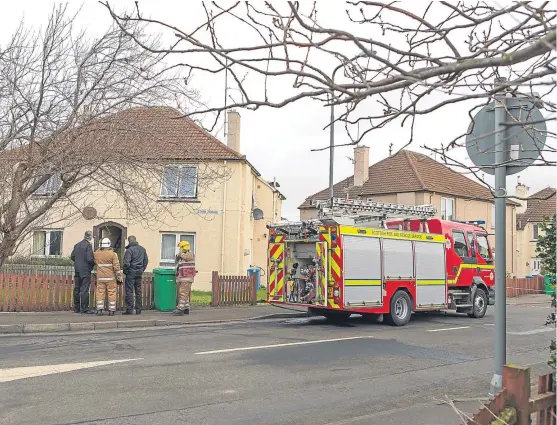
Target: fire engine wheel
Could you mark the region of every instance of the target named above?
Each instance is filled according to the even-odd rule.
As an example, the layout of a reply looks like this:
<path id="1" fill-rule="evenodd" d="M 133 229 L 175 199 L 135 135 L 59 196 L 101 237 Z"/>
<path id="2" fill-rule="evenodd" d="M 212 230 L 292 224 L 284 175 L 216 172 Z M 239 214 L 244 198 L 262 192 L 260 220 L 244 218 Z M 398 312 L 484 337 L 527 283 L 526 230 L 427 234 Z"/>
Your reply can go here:
<path id="1" fill-rule="evenodd" d="M 389 325 L 396 326 L 403 326 L 407 324 L 410 320 L 412 312 L 411 304 L 411 300 L 408 294 L 404 291 L 398 290 L 393 296 L 390 303 L 390 313 L 384 316 L 386 321 Z"/>
<path id="2" fill-rule="evenodd" d="M 483 318 L 485 315 L 487 310 L 488 302 L 487 296 L 484 290 L 480 288 L 477 288 L 474 294 L 474 297 L 472 302 L 473 306 L 472 307 L 472 311 L 468 313 L 468 316 L 472 318 Z"/>

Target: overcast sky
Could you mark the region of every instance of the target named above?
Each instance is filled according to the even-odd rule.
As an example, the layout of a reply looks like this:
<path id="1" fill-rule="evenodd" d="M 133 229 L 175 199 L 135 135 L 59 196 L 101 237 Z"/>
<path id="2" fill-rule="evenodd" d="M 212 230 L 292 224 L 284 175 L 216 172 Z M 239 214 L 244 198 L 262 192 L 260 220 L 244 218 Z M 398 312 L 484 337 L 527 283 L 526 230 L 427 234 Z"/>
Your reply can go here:
<path id="1" fill-rule="evenodd" d="M 299 219 L 297 207 L 308 196 L 328 186 L 328 152 L 311 152 L 312 148 L 327 146 L 329 139 L 329 130 L 323 130 L 329 119 L 329 110 L 316 101 L 305 100 L 281 109 L 264 108 L 254 112 L 241 110 L 241 150 L 268 181 L 276 178 L 287 200 L 284 205 L 283 216 L 289 219 Z M 430 115 L 418 118 L 414 134 L 414 142 L 409 149 L 426 153 L 420 146 L 438 147 L 465 132 L 469 122 L 467 105 L 446 107 Z M 185 29 L 194 27 L 203 21 L 203 11 L 200 0 L 141 0 L 139 4 L 143 13 Z M 43 25 L 55 1 L 50 0 L 4 1 L 0 18 L 0 43 L 4 43 L 23 17 L 29 25 Z M 370 165 L 388 156 L 389 144 L 393 143 L 394 152 L 406 145 L 408 131 L 395 124 L 369 135 L 362 143 L 370 147 Z M 95 0 L 87 0 L 82 3 L 71 1 L 73 10 L 83 5 L 77 22 L 95 36 L 110 24 L 108 12 Z M 212 79 L 204 75 L 194 75 L 193 83 L 206 103 L 221 103 L 224 96 L 224 81 L 221 75 Z M 520 180 L 531 188 L 531 193 L 550 185 L 555 187 L 555 169 L 534 167 L 520 173 Z M 348 157 L 352 157 L 352 147 L 336 148 L 334 173 L 336 182 L 354 173 L 353 166 Z M 319 18 L 325 22 L 342 26 L 343 5 L 341 1 L 328 4 L 326 9 L 321 2 Z M 335 132 L 336 143 L 350 142 L 343 127 L 338 125 Z M 110 0 L 116 9 L 134 7 L 134 0 Z M 231 40 L 238 40 L 244 35 L 233 26 L 220 29 L 230 33 Z M 507 187 L 514 190 L 517 179 L 516 175 L 508 178 Z M 453 155 L 460 160 L 467 160 L 466 150 L 462 150 Z M 222 125 L 217 136 L 222 139 Z M 554 147 L 556 142 L 547 140 Z M 278 90 L 284 89 L 277 85 Z M 550 129 L 555 129 L 552 123 Z"/>

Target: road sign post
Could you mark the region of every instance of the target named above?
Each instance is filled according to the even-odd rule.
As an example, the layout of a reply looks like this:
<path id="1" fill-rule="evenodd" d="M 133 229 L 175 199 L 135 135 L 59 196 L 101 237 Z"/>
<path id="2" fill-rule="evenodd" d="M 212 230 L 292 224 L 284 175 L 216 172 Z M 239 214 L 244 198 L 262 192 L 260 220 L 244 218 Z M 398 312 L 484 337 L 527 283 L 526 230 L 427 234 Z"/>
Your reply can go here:
<path id="1" fill-rule="evenodd" d="M 502 387 L 502 378 L 503 368 L 506 362 L 506 202 L 508 198 L 506 187 L 506 177 L 524 170 L 539 157 L 545 145 L 547 127 L 543 116 L 536 106 L 536 101 L 522 97 L 510 97 L 504 91 L 497 95 L 493 102 L 481 109 L 475 116 L 470 126 L 466 140 L 466 145 L 470 160 L 484 172 L 495 175 L 494 199 L 495 207 L 495 307 L 496 311 L 495 330 L 495 368 L 490 389 L 491 394 L 497 393 Z M 506 82 L 499 79 L 498 84 Z"/>

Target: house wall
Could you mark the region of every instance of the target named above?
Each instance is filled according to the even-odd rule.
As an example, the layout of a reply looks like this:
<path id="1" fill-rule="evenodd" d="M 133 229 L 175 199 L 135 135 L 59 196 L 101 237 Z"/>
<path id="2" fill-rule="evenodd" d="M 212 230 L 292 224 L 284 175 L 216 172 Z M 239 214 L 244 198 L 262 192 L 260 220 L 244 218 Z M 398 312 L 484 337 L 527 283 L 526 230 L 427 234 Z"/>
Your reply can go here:
<path id="1" fill-rule="evenodd" d="M 517 277 L 524 277 L 532 274 L 532 260 L 537 258 L 536 249 L 537 241 L 533 239 L 533 228 L 534 224 L 540 224 L 538 223 L 527 223 L 523 230 L 517 230 L 517 245 L 518 249 L 517 256 Z M 538 235 L 540 236 L 544 233 L 540 227 Z"/>
<path id="2" fill-rule="evenodd" d="M 72 219 L 62 219 L 68 216 L 68 210 L 63 214 L 55 208 L 51 214 L 61 216 L 48 221 L 60 221 L 54 225 L 47 225 L 42 228 L 64 229 L 62 245 L 63 256 L 69 256 L 75 243 L 82 239 L 85 231 L 92 230 L 94 226 L 113 221 L 127 228 L 127 235 L 135 235 L 140 243 L 147 251 L 149 258 L 148 272 L 161 265 L 161 234 L 166 233 L 195 233 L 196 266 L 199 271 L 194 285 L 194 289 L 207 290 L 211 289 L 211 275 L 213 270 L 223 274 L 245 274 L 250 264 L 266 266 L 266 261 L 267 241 L 264 235 L 265 222 L 280 219 L 282 204 L 280 200 L 274 202 L 275 209 L 273 212 L 273 198 L 279 198 L 278 193 L 257 176 L 248 164 L 237 161 L 228 162 L 225 167 L 230 173 L 230 177 L 227 181 L 207 182 L 205 190 L 199 195 L 198 203 L 190 204 L 193 208 L 217 211 L 202 217 L 182 202 L 159 202 L 169 210 L 162 212 L 148 223 L 130 219 L 125 207 L 119 204 L 117 194 L 109 190 L 91 190 L 76 203 L 79 210 L 88 205 L 94 206 L 103 219 L 86 220 L 79 215 Z M 255 187 L 258 205 L 265 212 L 265 220 L 254 221 L 251 213 L 252 203 L 252 193 Z M 27 237 L 20 246 L 17 255 L 32 255 L 32 237 Z M 206 165 L 213 168 L 225 166 L 219 162 Z"/>

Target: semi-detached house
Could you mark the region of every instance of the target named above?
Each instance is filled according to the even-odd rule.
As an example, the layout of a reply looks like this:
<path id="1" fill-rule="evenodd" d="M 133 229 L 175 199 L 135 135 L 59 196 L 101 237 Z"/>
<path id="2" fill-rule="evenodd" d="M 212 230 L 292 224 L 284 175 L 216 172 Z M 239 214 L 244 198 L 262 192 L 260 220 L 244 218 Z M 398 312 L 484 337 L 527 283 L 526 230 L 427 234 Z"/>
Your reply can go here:
<path id="1" fill-rule="evenodd" d="M 432 204 L 436 209 L 440 218 L 448 220 L 485 220 L 488 233 L 494 233 L 495 227 L 494 200 L 489 189 L 428 156 L 409 150 L 403 150 L 369 166 L 369 148 L 364 145 L 354 148 L 354 175 L 334 184 L 334 197 L 372 200 L 382 202 L 415 205 Z M 516 209 L 517 203 L 507 202 L 507 273 L 516 274 Z M 301 220 L 317 218 L 317 210 L 311 206 L 311 200 L 321 200 L 328 199 L 328 188 L 308 197 L 299 207 Z M 491 246 L 495 248 L 493 235 L 489 237 Z"/>
<path id="2" fill-rule="evenodd" d="M 267 235 L 266 224 L 280 220 L 284 196 L 280 193 L 276 182 L 266 180 L 240 151 L 240 115 L 234 111 L 228 112 L 228 128 L 227 145 L 220 141 L 174 109 L 166 107 L 144 107 L 125 110 L 110 118 L 121 128 L 126 127 L 134 130 L 115 138 L 118 149 L 127 149 L 165 164 L 160 180 L 151 188 L 156 192 L 152 202 L 165 207 L 167 214 L 161 214 L 154 220 L 132 220 L 126 207 L 116 201 L 120 195 L 112 188 L 92 185 L 76 203 L 76 211 L 57 220 L 47 220 L 56 224 L 36 228 L 19 249 L 18 255 L 68 257 L 74 244 L 80 240 L 86 230 L 93 230 L 95 247 L 101 238 L 108 237 L 117 253 L 122 256 L 127 236 L 134 235 L 146 249 L 150 260 L 148 271 L 156 267 L 172 267 L 177 243 L 188 239 L 196 256 L 199 273 L 195 285 L 197 289 L 210 289 L 212 271 L 217 271 L 223 274 L 244 275 L 250 266 L 266 267 Z M 59 186 L 60 180 L 52 177 L 35 195 L 47 196 Z M 110 146 L 106 153 L 110 156 Z M 58 213 L 54 207 L 52 214 Z"/>

